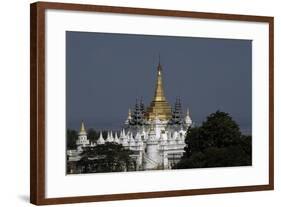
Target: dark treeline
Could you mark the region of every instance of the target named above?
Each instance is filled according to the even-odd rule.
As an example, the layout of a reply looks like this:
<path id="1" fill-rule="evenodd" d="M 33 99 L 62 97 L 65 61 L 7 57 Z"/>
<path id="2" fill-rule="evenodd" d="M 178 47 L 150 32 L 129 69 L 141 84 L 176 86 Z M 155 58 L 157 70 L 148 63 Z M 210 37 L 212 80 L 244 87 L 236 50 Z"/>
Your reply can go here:
<path id="1" fill-rule="evenodd" d="M 81 173 L 87 173 L 108 172 L 115 172 L 132 171 L 136 171 L 136 164 L 134 159 L 129 156 L 134 153 L 130 150 L 125 148 L 120 144 L 107 142 L 103 145 L 98 145 L 94 147 L 90 147 L 86 148 L 81 155 L 83 157 L 76 164 L 76 168 L 81 170 Z"/>
<path id="2" fill-rule="evenodd" d="M 195 168 L 220 167 L 237 166 L 247 166 L 252 164 L 252 137 L 250 136 L 242 135 L 237 124 L 228 114 L 223 112 L 218 111 L 214 113 L 207 117 L 207 120 L 199 127 L 190 128 L 187 133 L 185 141 L 187 145 L 183 156 L 180 161 L 174 168 L 180 169 Z"/>

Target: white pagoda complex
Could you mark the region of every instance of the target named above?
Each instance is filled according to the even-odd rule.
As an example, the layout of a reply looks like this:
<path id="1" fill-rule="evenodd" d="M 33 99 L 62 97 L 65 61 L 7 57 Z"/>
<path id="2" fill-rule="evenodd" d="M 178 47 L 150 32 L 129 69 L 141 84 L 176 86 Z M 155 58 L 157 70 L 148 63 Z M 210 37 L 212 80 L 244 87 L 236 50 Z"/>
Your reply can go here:
<path id="1" fill-rule="evenodd" d="M 135 153 L 131 156 L 135 159 L 137 170 L 169 169 L 180 160 L 184 152 L 185 145 L 185 136 L 188 129 L 192 124 L 188 108 L 185 114 L 183 114 L 180 100 L 178 97 L 173 108 L 170 106 L 165 97 L 162 76 L 162 67 L 159 61 L 157 69 L 157 77 L 154 97 L 149 107 L 146 108 L 141 100 L 137 101 L 133 110 L 129 109 L 128 116 L 124 124 L 124 128 L 119 132 L 113 133 L 109 130 L 106 139 L 100 132 L 100 136 L 96 143 L 89 143 L 84 125 L 83 123 L 82 123 L 77 142 L 77 151 L 83 150 L 83 147 L 88 146 L 102 145 L 106 142 L 113 142 L 121 144 Z M 79 153 L 72 151 L 67 152 L 71 160 L 79 160 Z"/>

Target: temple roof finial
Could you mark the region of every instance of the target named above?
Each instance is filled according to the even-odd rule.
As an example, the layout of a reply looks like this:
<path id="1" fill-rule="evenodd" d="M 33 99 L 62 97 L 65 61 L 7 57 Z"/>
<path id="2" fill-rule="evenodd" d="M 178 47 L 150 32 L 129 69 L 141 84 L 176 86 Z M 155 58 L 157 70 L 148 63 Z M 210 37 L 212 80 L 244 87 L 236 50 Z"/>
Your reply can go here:
<path id="1" fill-rule="evenodd" d="M 82 132 L 86 132 L 83 120 L 82 120 L 81 124 L 80 133 Z"/>
<path id="2" fill-rule="evenodd" d="M 164 91 L 162 72 L 162 68 L 160 60 L 160 53 L 159 55 L 159 62 L 157 68 L 157 74 L 156 78 L 155 89 L 154 97 L 149 107 L 147 108 L 145 116 L 150 120 L 151 120 L 155 119 L 156 115 L 155 116 L 155 111 L 157 111 L 157 115 L 160 120 L 168 120 L 170 119 L 172 115 L 171 112 L 171 108 L 169 104 L 166 100 L 165 96 Z"/>
<path id="3" fill-rule="evenodd" d="M 158 61 L 158 66 L 157 67 L 158 75 L 161 75 L 162 68 L 161 63 L 160 54 L 159 52 Z"/>
<path id="4" fill-rule="evenodd" d="M 102 131 L 100 131 L 100 134 L 99 139 L 103 139 Z"/>

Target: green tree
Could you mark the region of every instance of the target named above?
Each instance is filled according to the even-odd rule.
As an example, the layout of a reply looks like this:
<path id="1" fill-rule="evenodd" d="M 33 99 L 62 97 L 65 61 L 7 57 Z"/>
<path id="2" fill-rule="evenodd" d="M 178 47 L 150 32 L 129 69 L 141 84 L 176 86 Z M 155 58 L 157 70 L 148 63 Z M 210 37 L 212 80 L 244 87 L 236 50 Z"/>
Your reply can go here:
<path id="1" fill-rule="evenodd" d="M 82 157 L 78 164 L 83 173 L 102 172 L 114 172 L 127 171 L 131 171 L 136 169 L 135 162 L 130 156 L 133 152 L 130 150 L 124 148 L 121 144 L 111 143 L 108 142 L 102 145 L 98 145 L 94 147 L 90 147 L 86 148 L 84 152 L 82 153 Z"/>
<path id="2" fill-rule="evenodd" d="M 69 129 L 67 129 L 67 149 L 76 149 L 77 131 Z"/>
<path id="3" fill-rule="evenodd" d="M 235 121 L 228 114 L 224 112 L 217 111 L 217 112 L 212 114 L 208 116 L 206 121 L 202 123 L 202 126 L 189 129 L 187 133 L 185 141 L 187 145 L 185 152 L 179 163 L 174 168 L 193 168 L 216 167 L 238 166 L 242 166 L 251 165 L 252 155 L 252 145 L 251 136 L 246 136 L 241 134 L 239 127 Z"/>

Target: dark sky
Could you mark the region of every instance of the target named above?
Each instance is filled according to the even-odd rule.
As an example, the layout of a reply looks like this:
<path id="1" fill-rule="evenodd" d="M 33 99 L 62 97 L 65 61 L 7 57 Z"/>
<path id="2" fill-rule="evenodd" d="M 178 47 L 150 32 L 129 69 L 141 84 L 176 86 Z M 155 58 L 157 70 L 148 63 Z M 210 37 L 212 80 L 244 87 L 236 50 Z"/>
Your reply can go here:
<path id="1" fill-rule="evenodd" d="M 218 110 L 228 112 L 240 126 L 242 131 L 246 133 L 251 133 L 251 121 L 252 111 L 251 102 L 252 44 L 251 40 L 218 39 L 183 37 L 137 35 L 79 32 L 70 32 L 66 33 L 66 120 L 68 128 L 78 129 L 81 121 L 85 121 L 86 128 L 103 129 L 118 129 L 122 127 L 127 116 L 128 108 L 134 106 L 136 99 L 142 96 L 145 104 L 149 105 L 154 93 L 156 74 L 156 67 L 158 63 L 158 54 L 160 54 L 163 71 L 165 95 L 170 104 L 174 105 L 176 97 L 180 95 L 184 111 L 189 106 L 192 119 L 199 125 L 209 114 Z"/>

